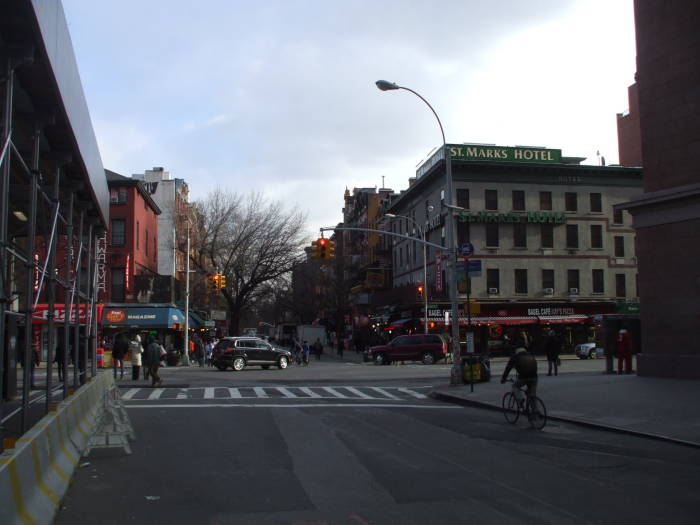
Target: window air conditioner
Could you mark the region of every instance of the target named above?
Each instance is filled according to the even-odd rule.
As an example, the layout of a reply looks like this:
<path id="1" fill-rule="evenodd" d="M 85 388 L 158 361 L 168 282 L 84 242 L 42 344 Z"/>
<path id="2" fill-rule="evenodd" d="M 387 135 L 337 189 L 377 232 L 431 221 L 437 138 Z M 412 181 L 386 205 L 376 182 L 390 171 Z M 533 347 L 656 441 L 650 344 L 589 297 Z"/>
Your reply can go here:
<path id="1" fill-rule="evenodd" d="M 488 294 L 495 295 L 493 294 L 498 294 L 498 288 L 488 288 Z"/>
<path id="2" fill-rule="evenodd" d="M 554 289 L 552 288 L 544 288 L 543 293 L 546 295 L 552 295 L 554 293 Z"/>
<path id="3" fill-rule="evenodd" d="M 579 293 L 579 289 L 577 288 L 570 288 L 569 291 L 570 295 L 578 295 Z"/>

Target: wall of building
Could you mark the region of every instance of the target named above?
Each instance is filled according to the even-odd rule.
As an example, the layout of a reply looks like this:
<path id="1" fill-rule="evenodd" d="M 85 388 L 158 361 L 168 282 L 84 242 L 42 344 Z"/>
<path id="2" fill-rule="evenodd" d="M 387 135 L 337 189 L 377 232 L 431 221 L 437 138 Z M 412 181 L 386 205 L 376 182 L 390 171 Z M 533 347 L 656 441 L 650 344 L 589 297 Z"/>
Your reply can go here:
<path id="1" fill-rule="evenodd" d="M 619 153 L 619 164 L 623 166 L 642 166 L 641 135 L 641 129 L 639 109 L 639 101 L 637 84 L 632 84 L 628 89 L 629 109 L 627 113 L 617 114 L 618 147 Z"/>

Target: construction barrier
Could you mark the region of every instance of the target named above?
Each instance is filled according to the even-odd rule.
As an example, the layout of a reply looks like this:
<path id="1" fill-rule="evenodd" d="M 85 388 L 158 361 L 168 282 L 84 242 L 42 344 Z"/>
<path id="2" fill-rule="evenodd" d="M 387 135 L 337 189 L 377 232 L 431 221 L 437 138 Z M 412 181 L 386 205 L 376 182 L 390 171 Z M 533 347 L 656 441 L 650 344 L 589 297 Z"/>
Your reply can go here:
<path id="1" fill-rule="evenodd" d="M 68 487 L 74 471 L 92 436 L 98 428 L 103 415 L 103 400 L 115 387 L 112 373 L 106 372 L 98 375 L 58 405 L 18 440 L 15 447 L 4 451 L 0 456 L 0 523 L 10 525 L 32 525 L 51 524 Z"/>
<path id="2" fill-rule="evenodd" d="M 97 348 L 96 351 L 96 364 L 97 368 L 103 368 L 104 366 L 104 348 Z"/>

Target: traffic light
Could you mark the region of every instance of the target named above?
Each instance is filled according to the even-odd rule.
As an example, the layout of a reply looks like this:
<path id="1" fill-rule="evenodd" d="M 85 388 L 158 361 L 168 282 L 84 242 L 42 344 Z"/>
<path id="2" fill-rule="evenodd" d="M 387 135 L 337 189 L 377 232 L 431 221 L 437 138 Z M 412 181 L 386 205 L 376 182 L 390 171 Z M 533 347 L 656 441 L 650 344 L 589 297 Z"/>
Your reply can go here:
<path id="1" fill-rule="evenodd" d="M 324 259 L 328 258 L 328 254 L 327 250 L 328 246 L 328 240 L 324 238 L 319 238 L 317 242 L 319 249 L 319 258 Z"/>
<path id="2" fill-rule="evenodd" d="M 422 299 L 424 294 L 424 290 L 425 290 L 423 285 L 418 285 L 417 287 L 417 291 L 418 297 Z"/>
<path id="3" fill-rule="evenodd" d="M 219 278 L 218 289 L 226 289 L 226 276 L 222 274 L 219 274 Z"/>
<path id="4" fill-rule="evenodd" d="M 332 259 L 336 258 L 335 257 L 335 242 L 331 240 L 329 240 L 326 247 L 327 257 L 327 258 Z"/>
<path id="5" fill-rule="evenodd" d="M 314 259 L 319 259 L 321 256 L 321 249 L 319 245 L 318 244 L 318 240 L 316 240 L 311 243 L 310 257 Z"/>
<path id="6" fill-rule="evenodd" d="M 209 288 L 214 290 L 218 290 L 218 284 L 219 278 L 218 274 L 214 274 L 209 276 L 208 275 L 208 280 Z"/>

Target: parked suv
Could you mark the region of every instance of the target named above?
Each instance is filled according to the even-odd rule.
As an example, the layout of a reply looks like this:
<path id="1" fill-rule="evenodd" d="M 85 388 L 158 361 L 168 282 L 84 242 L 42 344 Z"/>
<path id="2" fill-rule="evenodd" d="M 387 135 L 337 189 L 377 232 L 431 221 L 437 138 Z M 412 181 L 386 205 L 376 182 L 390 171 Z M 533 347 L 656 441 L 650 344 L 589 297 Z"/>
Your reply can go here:
<path id="1" fill-rule="evenodd" d="M 281 369 L 286 369 L 291 359 L 291 355 L 289 351 L 277 348 L 257 337 L 225 337 L 215 346 L 212 356 L 212 365 L 222 371 L 229 367 L 236 371 L 240 371 L 248 365 L 259 365 L 264 369 L 268 369 L 272 364 Z"/>
<path id="2" fill-rule="evenodd" d="M 437 361 L 446 357 L 447 353 L 447 345 L 443 339 L 438 335 L 430 334 L 416 334 L 412 335 L 404 335 L 396 337 L 386 345 L 370 347 L 365 353 L 364 360 L 371 361 L 378 365 L 387 364 L 393 361 L 418 360 L 427 365 L 433 364 Z"/>

